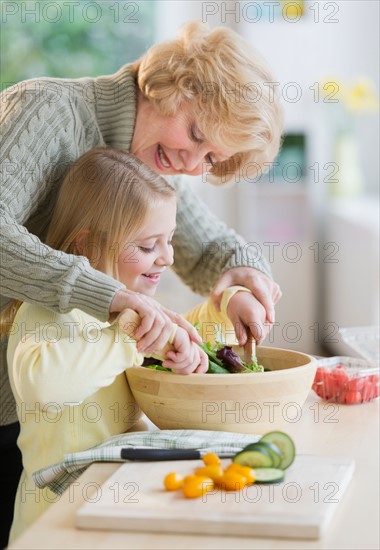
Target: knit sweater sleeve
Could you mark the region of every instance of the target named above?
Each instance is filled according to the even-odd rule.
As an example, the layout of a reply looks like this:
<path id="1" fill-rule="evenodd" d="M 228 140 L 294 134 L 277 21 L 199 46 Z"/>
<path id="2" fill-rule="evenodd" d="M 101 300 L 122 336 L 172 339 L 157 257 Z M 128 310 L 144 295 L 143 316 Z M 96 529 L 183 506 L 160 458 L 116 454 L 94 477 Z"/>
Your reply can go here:
<path id="1" fill-rule="evenodd" d="M 177 190 L 178 205 L 177 210 L 177 228 L 173 240 L 175 262 L 173 268 L 180 278 L 196 292 L 202 295 L 207 295 L 217 280 L 225 271 L 238 266 L 246 266 L 254 268 L 271 277 L 271 272 L 267 262 L 263 257 L 257 257 L 257 251 L 251 250 L 243 238 L 214 215 L 193 189 L 191 183 L 183 177 L 171 178 Z"/>
<path id="2" fill-rule="evenodd" d="M 53 250 L 42 243 L 40 239 L 28 232 L 24 224 L 39 211 L 38 221 L 40 226 L 47 223 L 62 174 L 74 160 L 91 147 L 102 144 L 102 137 L 97 127 L 95 117 L 91 125 L 91 113 L 84 102 L 70 96 L 65 86 L 49 87 L 49 79 L 22 82 L 15 90 L 5 90 L 1 96 L 1 184 L 0 207 L 1 253 L 0 271 L 2 296 L 19 299 L 43 305 L 56 311 L 66 312 L 74 308 L 80 308 L 102 320 L 107 320 L 109 307 L 115 292 L 124 285 L 92 268 L 86 258 L 69 255 Z"/>

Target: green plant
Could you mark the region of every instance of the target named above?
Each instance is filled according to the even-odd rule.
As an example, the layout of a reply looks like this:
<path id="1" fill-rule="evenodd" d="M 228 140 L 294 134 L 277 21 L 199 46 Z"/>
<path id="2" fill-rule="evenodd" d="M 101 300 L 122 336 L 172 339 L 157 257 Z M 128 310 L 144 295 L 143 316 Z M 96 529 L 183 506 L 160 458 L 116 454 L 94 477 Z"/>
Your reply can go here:
<path id="1" fill-rule="evenodd" d="M 131 2 L 102 1 L 92 2 L 8 2 L 7 10 L 3 9 L 1 39 L 1 79 L 2 89 L 22 80 L 37 77 L 45 76 L 71 78 L 109 74 L 119 69 L 122 65 L 138 58 L 154 41 L 155 3 L 143 1 Z"/>

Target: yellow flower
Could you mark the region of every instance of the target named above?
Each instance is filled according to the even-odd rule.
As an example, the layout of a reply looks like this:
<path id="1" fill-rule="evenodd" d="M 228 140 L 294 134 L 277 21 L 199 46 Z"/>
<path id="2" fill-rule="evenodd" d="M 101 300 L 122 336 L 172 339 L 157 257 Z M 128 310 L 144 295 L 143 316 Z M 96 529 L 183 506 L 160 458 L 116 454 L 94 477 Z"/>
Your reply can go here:
<path id="1" fill-rule="evenodd" d="M 349 112 L 354 113 L 373 113 L 379 111 L 379 101 L 376 92 L 375 86 L 373 82 L 367 78 L 363 77 L 358 78 L 350 87 L 346 84 L 334 77 L 329 77 L 320 84 L 321 95 L 322 94 L 324 103 L 341 103 L 344 108 Z"/>
<path id="2" fill-rule="evenodd" d="M 304 0 L 299 0 L 293 1 L 291 2 L 287 0 L 283 0 L 284 5 L 283 9 L 283 13 L 285 17 L 290 19 L 293 18 L 298 18 L 303 15 L 304 15 Z"/>
<path id="3" fill-rule="evenodd" d="M 344 98 L 347 110 L 356 113 L 373 113 L 379 111 L 379 102 L 373 82 L 364 77 L 361 77 L 350 87 L 345 91 Z"/>

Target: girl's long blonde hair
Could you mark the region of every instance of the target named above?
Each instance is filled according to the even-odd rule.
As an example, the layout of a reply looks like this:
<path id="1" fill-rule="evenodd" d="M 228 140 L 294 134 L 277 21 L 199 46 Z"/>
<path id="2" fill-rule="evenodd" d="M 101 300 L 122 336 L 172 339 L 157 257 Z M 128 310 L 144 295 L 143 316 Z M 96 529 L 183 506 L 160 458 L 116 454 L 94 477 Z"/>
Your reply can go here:
<path id="1" fill-rule="evenodd" d="M 72 166 L 63 180 L 53 212 L 45 242 L 48 246 L 66 253 L 86 256 L 93 268 L 97 268 L 102 261 L 102 271 L 118 279 L 117 260 L 122 246 L 142 228 L 149 208 L 163 200 L 175 196 L 175 190 L 169 182 L 155 173 L 137 158 L 121 150 L 105 147 L 90 150 L 79 158 Z M 22 302 L 13 300 L 2 313 L 0 319 L 0 332 L 8 334 L 15 315 Z M 77 237 L 84 234 L 81 249 L 77 249 Z"/>

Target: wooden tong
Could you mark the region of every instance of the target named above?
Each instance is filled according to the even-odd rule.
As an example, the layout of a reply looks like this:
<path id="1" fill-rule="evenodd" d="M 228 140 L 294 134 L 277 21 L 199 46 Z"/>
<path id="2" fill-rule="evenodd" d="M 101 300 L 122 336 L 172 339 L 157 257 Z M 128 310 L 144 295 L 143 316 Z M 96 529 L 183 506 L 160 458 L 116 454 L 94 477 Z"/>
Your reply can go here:
<path id="1" fill-rule="evenodd" d="M 116 320 L 120 327 L 122 331 L 126 333 L 129 337 L 133 338 L 136 331 L 141 322 L 141 318 L 139 316 L 134 310 L 130 309 L 126 309 L 120 313 Z M 167 352 L 174 349 L 170 343 L 167 343 L 162 349 L 154 352 L 154 356 L 163 360 L 165 359 Z"/>
<path id="2" fill-rule="evenodd" d="M 136 331 L 141 322 L 139 315 L 132 309 L 126 309 L 117 317 L 116 321 L 120 327 L 129 337 L 133 338 Z M 252 356 L 255 355 L 255 340 L 251 339 L 253 338 L 249 336 L 247 342 L 244 347 L 244 361 L 249 365 L 252 361 Z M 159 350 L 154 353 L 155 356 L 164 359 L 168 351 L 173 349 L 171 344 L 167 343 L 163 349 Z"/>
<path id="3" fill-rule="evenodd" d="M 251 364 L 253 355 L 256 355 L 255 349 L 256 345 L 255 340 L 253 340 L 248 334 L 248 339 L 244 347 L 244 362 L 248 364 L 248 365 Z"/>

